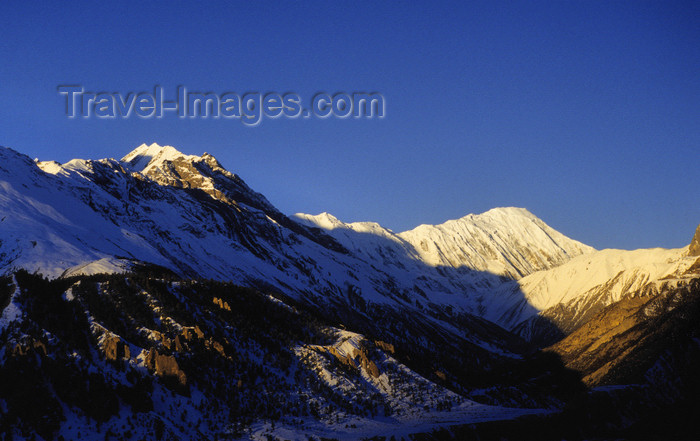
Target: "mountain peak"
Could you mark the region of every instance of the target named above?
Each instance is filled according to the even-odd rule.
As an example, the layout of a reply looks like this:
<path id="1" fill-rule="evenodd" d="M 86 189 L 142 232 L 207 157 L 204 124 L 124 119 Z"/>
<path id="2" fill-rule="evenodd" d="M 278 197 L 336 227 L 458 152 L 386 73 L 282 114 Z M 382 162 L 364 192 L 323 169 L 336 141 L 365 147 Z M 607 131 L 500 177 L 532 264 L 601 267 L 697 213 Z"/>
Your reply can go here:
<path id="1" fill-rule="evenodd" d="M 511 224 L 516 223 L 520 223 L 524 221 L 537 221 L 542 222 L 540 219 L 525 208 L 517 207 L 496 207 L 479 214 L 469 214 L 461 218 L 449 221 L 447 222 L 487 222 L 506 223 Z M 428 225 L 428 227 L 434 227 L 429 225 Z"/>
<path id="2" fill-rule="evenodd" d="M 327 230 L 332 230 L 336 228 L 345 226 L 346 224 L 339 220 L 338 218 L 327 212 L 323 212 L 317 215 L 313 215 L 302 213 L 296 213 L 294 216 L 297 220 L 307 225 Z"/>
<path id="3" fill-rule="evenodd" d="M 155 142 L 149 145 L 144 143 L 139 146 L 123 157 L 120 161 L 127 166 L 131 170 L 145 174 L 151 169 L 161 164 L 165 161 L 171 161 L 179 158 L 192 159 L 199 159 L 194 155 L 186 155 L 175 148 L 171 146 L 161 146 Z"/>
<path id="4" fill-rule="evenodd" d="M 495 207 L 477 216 L 499 216 L 503 215 L 508 216 L 519 216 L 531 218 L 538 218 L 525 208 L 519 207 Z"/>
<path id="5" fill-rule="evenodd" d="M 591 247 L 569 238 L 549 226 L 525 208 L 511 207 L 498 207 L 480 214 L 472 214 L 437 225 L 421 225 L 412 230 L 399 233 L 399 237 L 413 245 L 424 261 L 434 266 L 445 266 L 458 267 L 466 265 L 472 268 L 518 279 L 533 272 L 559 265 L 573 257 L 594 251 Z"/>

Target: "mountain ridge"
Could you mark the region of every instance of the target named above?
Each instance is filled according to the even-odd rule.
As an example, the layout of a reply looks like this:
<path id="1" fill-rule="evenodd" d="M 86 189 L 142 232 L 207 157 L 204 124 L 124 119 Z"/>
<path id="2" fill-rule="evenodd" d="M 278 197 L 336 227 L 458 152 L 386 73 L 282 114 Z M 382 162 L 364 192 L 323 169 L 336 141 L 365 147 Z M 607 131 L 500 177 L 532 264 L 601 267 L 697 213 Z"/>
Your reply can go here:
<path id="1" fill-rule="evenodd" d="M 22 254 L 36 256 L 25 259 L 28 270 L 57 275 L 128 268 L 140 260 L 164 266 L 185 275 L 197 275 L 248 284 L 262 284 L 297 293 L 304 298 L 325 298 L 324 292 L 355 288 L 366 300 L 383 303 L 400 299 L 432 308 L 438 305 L 481 316 L 510 330 L 547 309 L 574 300 L 558 291 L 542 290 L 534 280 L 584 255 L 605 255 L 609 250 L 597 251 L 556 231 L 526 209 L 513 207 L 494 208 L 481 214 L 471 214 L 436 225 L 422 225 L 398 234 L 373 222 L 345 223 L 330 214 L 286 216 L 210 155 L 186 155 L 173 147 L 141 144 L 120 159 L 72 160 L 62 165 L 51 161 L 32 161 L 20 154 L 11 154 L 27 177 L 44 188 L 41 202 L 31 197 L 24 199 L 24 207 L 42 207 L 40 216 L 28 221 L 42 231 L 58 243 L 73 238 L 61 246 L 49 240 L 23 239 L 19 232 L 11 238 L 24 244 L 11 247 L 7 237 L 0 246 L 0 265 L 6 268 L 22 261 Z M 75 208 L 63 213 L 50 205 L 55 199 Z M 30 183 L 23 181 L 16 189 L 15 200 Z M 364 275 L 365 280 L 358 284 L 357 275 Z M 89 224 L 81 225 L 82 219 L 92 219 Z M 174 224 L 162 224 L 172 218 Z M 64 224 L 57 230 L 50 226 Z M 17 223 L 16 232 L 24 227 Z"/>
<path id="2" fill-rule="evenodd" d="M 190 161 L 179 161 L 180 156 L 167 158 L 148 170 L 150 176 L 128 170 L 117 160 L 73 160 L 63 165 L 51 162 L 36 162 L 7 148 L 0 152 L 5 166 L 0 172 L 4 195 L 0 195 L 0 202 L 6 214 L 0 239 L 0 268 L 6 273 L 22 268 L 56 277 L 106 267 L 93 262 L 110 262 L 109 268 L 119 268 L 143 261 L 166 267 L 182 276 L 212 278 L 289 293 L 298 299 L 317 305 L 356 302 L 347 292 L 355 292 L 364 303 L 402 305 L 418 313 L 421 309 L 431 311 L 429 315 L 440 316 L 448 305 L 466 313 L 480 312 L 469 294 L 479 284 L 499 283 L 488 274 L 466 271 L 462 280 L 453 281 L 433 270 L 431 278 L 413 280 L 417 276 L 397 267 L 388 271 L 349 254 L 343 246 L 321 230 L 305 227 L 281 214 L 231 173 L 221 171 L 212 157 L 198 157 Z"/>
<path id="3" fill-rule="evenodd" d="M 22 262 L 21 253 L 34 255 L 37 263 L 26 267 L 55 275 L 128 267 L 140 260 L 162 265 L 186 275 L 197 275 L 248 284 L 267 284 L 281 290 L 291 290 L 312 299 L 329 290 L 338 291 L 354 285 L 365 299 L 383 303 L 393 296 L 425 306 L 442 305 L 486 318 L 510 330 L 556 304 L 573 300 L 553 291 L 547 295 L 554 300 L 542 301 L 533 274 L 555 270 L 575 258 L 601 253 L 556 231 L 526 209 L 513 207 L 494 208 L 481 214 L 471 214 L 436 225 L 422 225 L 398 234 L 373 222 L 345 223 L 330 214 L 286 216 L 210 155 L 186 155 L 174 147 L 142 144 L 120 159 L 72 160 L 62 165 L 51 161 L 31 161 L 19 154 L 19 168 L 39 168 L 23 173 L 58 195 L 42 195 L 44 208 L 57 198 L 76 208 L 60 215 L 55 207 L 43 209 L 45 224 L 36 226 L 59 242 L 72 238 L 66 246 L 46 246 L 47 241 L 30 240 L 2 252 L 0 262 L 6 269 L 11 262 Z M 106 227 L 80 226 L 81 218 L 92 219 L 91 225 L 100 225 L 95 216 L 109 221 Z M 67 235 L 49 228 L 58 222 L 74 232 Z M 36 207 L 39 202 L 29 197 L 24 206 Z M 61 259 L 52 259 L 47 248 L 61 254 Z M 174 218 L 174 225 L 159 224 Z M 361 273 L 366 280 L 360 283 L 356 279 Z M 78 199 L 69 203 L 70 193 Z M 56 216 L 46 216 L 52 209 Z M 63 268 L 55 264 L 66 261 Z"/>
<path id="4" fill-rule="evenodd" d="M 330 231 L 342 228 L 390 237 L 397 242 L 403 242 L 413 247 L 412 254 L 430 266 L 450 266 L 456 268 L 463 266 L 517 279 L 538 270 L 550 268 L 580 254 L 594 252 L 593 248 L 571 239 L 551 228 L 525 208 L 509 207 L 497 207 L 480 214 L 471 214 L 436 225 L 423 224 L 410 230 L 396 233 L 373 222 L 355 222 L 346 224 L 328 213 L 322 213 L 316 216 L 300 213 L 294 215 L 297 219 Z M 520 246 L 519 241 L 525 242 Z"/>

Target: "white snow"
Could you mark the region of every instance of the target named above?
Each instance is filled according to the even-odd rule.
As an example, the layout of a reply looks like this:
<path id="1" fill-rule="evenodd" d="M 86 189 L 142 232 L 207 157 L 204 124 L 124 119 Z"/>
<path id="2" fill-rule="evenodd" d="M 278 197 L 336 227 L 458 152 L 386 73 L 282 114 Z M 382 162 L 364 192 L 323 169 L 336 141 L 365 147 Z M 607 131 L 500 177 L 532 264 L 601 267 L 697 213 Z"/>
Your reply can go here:
<path id="1" fill-rule="evenodd" d="M 593 252 L 593 248 L 566 237 L 550 227 L 524 208 L 505 207 L 493 209 L 479 215 L 470 214 L 460 219 L 448 221 L 440 225 L 422 225 L 414 229 L 396 234 L 374 222 L 344 223 L 328 213 L 313 215 L 298 213 L 294 216 L 305 224 L 325 229 L 350 249 L 370 255 L 375 253 L 378 242 L 394 248 L 396 252 L 404 253 L 426 265 L 437 267 L 465 268 L 518 278 L 538 270 L 550 268 L 578 255 Z"/>
<path id="2" fill-rule="evenodd" d="M 593 248 L 565 236 L 550 227 L 524 208 L 507 207 L 493 209 L 478 215 L 470 214 L 460 219 L 448 221 L 440 225 L 422 225 L 412 230 L 399 233 L 399 237 L 412 244 L 425 262 L 435 266 L 468 267 L 472 269 L 518 278 L 539 270 L 550 268 L 578 255 L 593 252 Z"/>
<path id="3" fill-rule="evenodd" d="M 104 258 L 69 268 L 64 272 L 62 276 L 66 277 L 80 275 L 91 275 L 107 273 L 108 274 L 121 273 L 129 271 L 133 266 L 132 262 L 124 259 L 120 259 L 111 257 Z"/>
<path id="4" fill-rule="evenodd" d="M 608 284 L 607 288 L 613 296 L 612 300 L 616 301 L 625 293 L 637 290 L 647 283 L 684 272 L 696 259 L 686 257 L 688 247 L 679 249 L 643 249 L 631 251 L 608 249 L 577 257 L 558 267 L 545 271 L 535 273 L 520 280 L 519 284 L 529 303 L 539 310 L 546 309 L 556 304 L 569 301 L 603 284 Z"/>
<path id="5" fill-rule="evenodd" d="M 121 159 L 122 163 L 127 164 L 132 171 L 140 172 L 145 175 L 152 169 L 157 167 L 166 161 L 172 161 L 179 158 L 182 158 L 190 160 L 199 159 L 199 156 L 189 155 L 185 155 L 171 146 L 161 146 L 155 143 L 148 145 L 142 144 Z"/>

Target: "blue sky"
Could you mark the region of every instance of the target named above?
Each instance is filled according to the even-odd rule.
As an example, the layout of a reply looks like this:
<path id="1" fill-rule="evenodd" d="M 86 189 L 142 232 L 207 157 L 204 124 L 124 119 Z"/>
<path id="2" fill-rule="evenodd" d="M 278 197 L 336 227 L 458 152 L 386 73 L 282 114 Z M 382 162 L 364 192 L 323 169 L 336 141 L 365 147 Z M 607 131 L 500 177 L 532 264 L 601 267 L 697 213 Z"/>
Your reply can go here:
<path id="1" fill-rule="evenodd" d="M 683 247 L 700 221 L 700 13 L 698 2 L 361 2 L 239 2 L 202 4 L 191 2 L 120 2 L 114 5 L 70 2 L 36 3 L 10 0 L 0 3 L 0 144 L 41 159 L 120 157 L 143 142 L 173 145 L 187 154 L 211 153 L 285 213 L 327 211 L 346 221 L 374 220 L 396 231 L 485 211 L 496 206 L 524 206 L 557 230 L 598 248 Z M 202 92 L 296 92 L 306 99 L 318 92 L 377 91 L 387 99 L 385 119 L 275 119 L 251 128 L 230 119 L 99 119 L 65 118 L 65 100 L 55 90 L 61 84 L 78 84 L 91 91 L 130 92 L 150 91 L 158 83 L 173 95 L 177 84 Z"/>

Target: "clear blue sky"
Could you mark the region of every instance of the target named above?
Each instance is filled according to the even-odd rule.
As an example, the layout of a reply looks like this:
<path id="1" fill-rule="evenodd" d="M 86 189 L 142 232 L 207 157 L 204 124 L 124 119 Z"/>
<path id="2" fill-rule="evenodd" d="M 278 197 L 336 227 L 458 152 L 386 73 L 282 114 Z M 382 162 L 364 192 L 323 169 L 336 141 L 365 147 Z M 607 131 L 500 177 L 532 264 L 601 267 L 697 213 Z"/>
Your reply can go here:
<path id="1" fill-rule="evenodd" d="M 143 142 L 173 145 L 188 154 L 211 153 L 286 213 L 327 211 L 346 221 L 374 220 L 397 232 L 424 223 L 438 223 L 498 206 L 524 206 L 559 231 L 598 248 L 679 247 L 688 243 L 700 217 L 700 2 L 621 2 L 609 1 L 503 2 L 233 2 L 229 3 L 183 2 L 117 2 L 113 4 L 7 1 L 0 2 L 0 144 L 41 159 L 120 157 Z M 259 127 L 247 127 L 235 120 L 181 120 L 173 116 L 162 119 L 69 119 L 64 116 L 64 99 L 55 91 L 59 84 L 79 84 L 92 91 L 131 92 L 148 91 L 157 83 L 172 91 L 179 84 L 198 91 L 293 91 L 307 98 L 319 91 L 379 91 L 386 97 L 386 118 L 379 120 L 330 119 L 264 120 Z"/>

